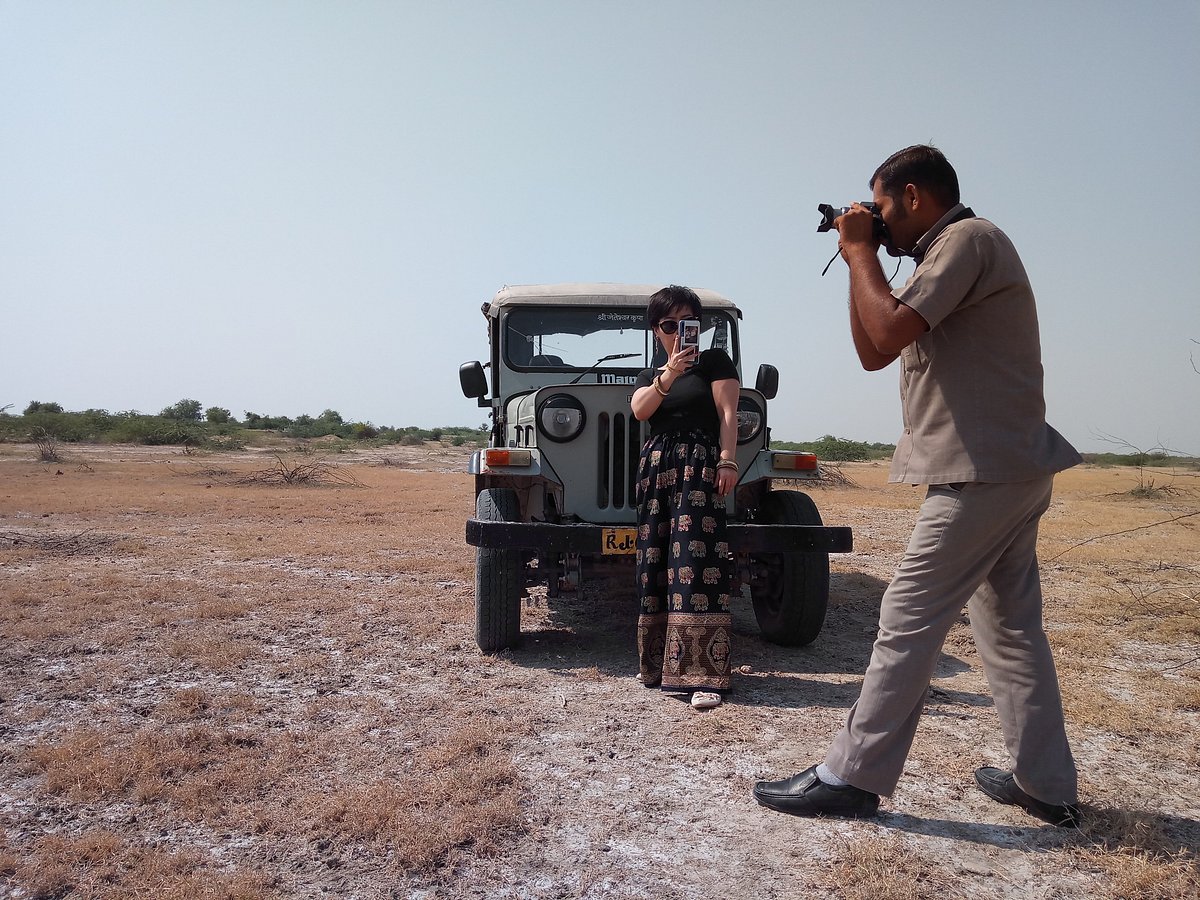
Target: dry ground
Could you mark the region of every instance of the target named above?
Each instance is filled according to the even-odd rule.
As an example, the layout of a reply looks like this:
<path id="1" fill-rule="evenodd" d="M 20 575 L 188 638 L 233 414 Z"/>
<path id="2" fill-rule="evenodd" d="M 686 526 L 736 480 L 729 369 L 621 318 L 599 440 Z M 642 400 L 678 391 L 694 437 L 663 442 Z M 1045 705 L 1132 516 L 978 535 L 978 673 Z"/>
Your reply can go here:
<path id="1" fill-rule="evenodd" d="M 904 780 L 877 821 L 801 820 L 764 811 L 749 796 L 753 780 L 793 773 L 817 760 L 856 696 L 872 640 L 880 595 L 902 550 L 921 495 L 915 488 L 886 486 L 883 465 L 846 466 L 855 486 L 813 490 L 827 522 L 854 526 L 856 552 L 834 559 L 831 609 L 824 634 L 808 649 L 783 649 L 761 641 L 747 604 L 735 615 L 735 697 L 706 714 L 634 681 L 633 602 L 624 584 L 590 584 L 574 599 L 529 598 L 521 648 L 496 656 L 481 656 L 472 643 L 473 554 L 461 538 L 473 501 L 463 449 L 424 447 L 331 457 L 344 483 L 319 486 L 236 482 L 278 465 L 268 453 L 202 456 L 142 448 L 65 447 L 62 462 L 37 463 L 32 446 L 2 445 L 0 449 L 0 897 L 579 897 L 599 898 L 1188 897 L 1200 892 L 1200 575 L 1196 479 L 1179 478 L 1177 493 L 1133 499 L 1134 471 L 1081 468 L 1061 475 L 1041 541 L 1049 634 L 1056 650 L 1090 824 L 1079 833 L 1056 830 L 982 797 L 970 780 L 976 765 L 1004 763 L 1002 740 L 965 620 L 949 638 Z"/>

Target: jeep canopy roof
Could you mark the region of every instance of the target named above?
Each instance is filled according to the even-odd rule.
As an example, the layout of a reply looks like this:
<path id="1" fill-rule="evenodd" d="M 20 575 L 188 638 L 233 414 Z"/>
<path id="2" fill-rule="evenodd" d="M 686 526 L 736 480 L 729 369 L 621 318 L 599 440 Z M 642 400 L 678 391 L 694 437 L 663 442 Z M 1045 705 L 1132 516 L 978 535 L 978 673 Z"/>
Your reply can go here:
<path id="1" fill-rule="evenodd" d="M 491 317 L 498 317 L 501 307 L 520 305 L 555 305 L 568 304 L 637 307 L 646 308 L 650 297 L 664 285 L 645 285 L 610 283 L 563 283 L 557 284 L 504 286 L 492 299 L 488 313 Z M 740 319 L 741 313 L 734 303 L 716 292 L 697 288 L 695 290 L 704 309 L 725 309 Z"/>

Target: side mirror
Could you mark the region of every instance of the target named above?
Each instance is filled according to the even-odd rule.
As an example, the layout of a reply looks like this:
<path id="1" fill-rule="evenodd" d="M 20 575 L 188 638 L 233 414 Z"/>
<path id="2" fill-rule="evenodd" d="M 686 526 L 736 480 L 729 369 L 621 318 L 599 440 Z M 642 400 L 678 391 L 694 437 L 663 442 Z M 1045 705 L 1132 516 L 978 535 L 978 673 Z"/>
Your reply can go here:
<path id="1" fill-rule="evenodd" d="M 488 394 L 487 379 L 482 365 L 478 360 L 460 365 L 459 374 L 460 384 L 465 397 L 481 400 Z"/>
<path id="2" fill-rule="evenodd" d="M 754 388 L 768 400 L 774 399 L 778 391 L 778 370 L 772 365 L 763 363 L 759 367 Z"/>

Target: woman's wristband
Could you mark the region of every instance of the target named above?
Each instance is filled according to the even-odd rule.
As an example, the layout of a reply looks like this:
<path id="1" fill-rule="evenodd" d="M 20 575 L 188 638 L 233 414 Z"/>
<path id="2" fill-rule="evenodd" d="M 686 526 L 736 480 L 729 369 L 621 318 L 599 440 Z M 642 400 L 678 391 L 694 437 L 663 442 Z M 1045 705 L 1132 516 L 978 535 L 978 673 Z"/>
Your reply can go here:
<path id="1" fill-rule="evenodd" d="M 656 375 L 652 381 L 652 385 L 657 393 L 662 397 L 666 397 L 668 394 L 668 390 L 663 389 L 660 379 L 660 376 Z"/>
<path id="2" fill-rule="evenodd" d="M 715 468 L 718 470 L 724 468 L 732 469 L 735 472 L 741 471 L 738 464 L 734 459 L 722 459 L 717 463 Z"/>

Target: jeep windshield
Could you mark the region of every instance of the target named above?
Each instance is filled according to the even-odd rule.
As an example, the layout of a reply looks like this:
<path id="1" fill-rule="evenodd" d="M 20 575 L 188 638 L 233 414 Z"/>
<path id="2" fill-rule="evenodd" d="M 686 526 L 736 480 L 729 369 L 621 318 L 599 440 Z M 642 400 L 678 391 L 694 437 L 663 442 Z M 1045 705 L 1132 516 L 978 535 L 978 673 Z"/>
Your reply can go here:
<path id="1" fill-rule="evenodd" d="M 644 310 L 636 307 L 570 308 L 527 307 L 512 309 L 505 318 L 505 359 L 510 368 L 522 371 L 545 370 L 567 372 L 581 372 L 595 366 L 598 371 L 634 374 L 652 365 L 662 365 L 661 353 L 650 331 L 646 330 Z M 736 331 L 730 316 L 722 310 L 710 310 L 703 313 L 700 344 L 701 350 L 717 347 L 724 350 L 738 363 Z M 597 366 L 598 359 L 618 354 L 636 354 L 624 359 L 615 359 Z"/>

